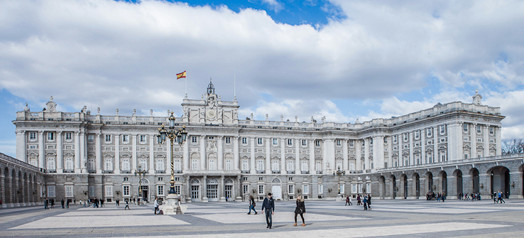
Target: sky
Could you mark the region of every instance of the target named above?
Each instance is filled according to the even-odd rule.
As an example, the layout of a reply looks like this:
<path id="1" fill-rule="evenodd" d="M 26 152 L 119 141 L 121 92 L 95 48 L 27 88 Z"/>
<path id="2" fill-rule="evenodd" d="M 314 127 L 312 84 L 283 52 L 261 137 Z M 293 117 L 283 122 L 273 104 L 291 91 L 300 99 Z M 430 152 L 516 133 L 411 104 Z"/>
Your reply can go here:
<path id="1" fill-rule="evenodd" d="M 236 96 L 240 105 L 239 118 L 254 116 L 262 121 L 267 113 L 271 120 L 286 119 L 304 121 L 326 117 L 327 121 L 355 123 L 377 118 L 389 118 L 432 107 L 436 104 L 457 101 L 471 102 L 476 89 L 483 97 L 483 104 L 500 108 L 504 117 L 502 139 L 522 138 L 524 134 L 524 59 L 524 1 L 516 0 L 498 1 L 470 0 L 459 1 L 335 0 L 158 1 L 74 0 L 70 1 L 0 1 L 0 152 L 14 156 L 16 146 L 14 120 L 17 111 L 22 111 L 26 102 L 32 111 L 41 111 L 51 95 L 61 111 L 78 112 L 84 105 L 94 112 L 100 107 L 102 114 L 114 114 L 117 107 L 122 115 L 130 115 L 135 108 L 139 115 L 148 115 L 151 108 L 157 115 L 166 115 L 169 109 L 181 114 L 181 103 L 186 92 L 189 98 L 199 99 L 204 93 L 211 78 L 222 100 L 232 100 Z M 187 70 L 187 80 L 176 80 L 176 74 Z"/>

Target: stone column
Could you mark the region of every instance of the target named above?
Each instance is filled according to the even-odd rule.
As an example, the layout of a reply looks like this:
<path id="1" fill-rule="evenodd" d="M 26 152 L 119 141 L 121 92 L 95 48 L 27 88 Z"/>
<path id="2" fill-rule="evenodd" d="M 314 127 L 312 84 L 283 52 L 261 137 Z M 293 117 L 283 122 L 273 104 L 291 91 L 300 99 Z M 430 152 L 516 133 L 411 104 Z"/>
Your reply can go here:
<path id="1" fill-rule="evenodd" d="M 203 180 L 202 197 L 202 201 L 204 202 L 208 202 L 207 193 L 207 177 L 208 176 L 204 175 Z"/>
<path id="2" fill-rule="evenodd" d="M 369 170 L 370 168 L 370 164 L 369 155 L 370 157 L 369 149 L 370 143 L 369 138 L 365 138 L 364 141 L 364 170 Z"/>
<path id="3" fill-rule="evenodd" d="M 470 152 L 470 158 L 476 158 L 478 157 L 476 147 L 477 149 L 477 141 L 476 134 L 477 136 L 476 128 L 477 124 L 475 123 L 471 125 L 470 134 L 471 139 L 470 141 L 471 145 Z"/>
<path id="4" fill-rule="evenodd" d="M 416 163 L 414 163 L 413 146 L 414 148 L 413 132 L 408 132 L 409 138 L 408 144 L 409 146 L 409 162 L 408 166 L 412 166 Z"/>
<path id="5" fill-rule="evenodd" d="M 270 148 L 271 138 L 266 138 L 265 140 L 266 142 L 265 147 L 266 162 L 265 160 L 266 167 L 265 165 L 266 174 L 270 174 L 272 173 L 271 164 L 271 152 Z M 240 182 L 241 184 L 241 181 Z"/>
<path id="6" fill-rule="evenodd" d="M 26 142 L 27 141 L 26 136 L 26 132 L 22 130 L 17 130 L 16 133 L 16 159 L 23 161 L 27 163 L 29 162 L 27 157 L 26 154 L 27 149 Z"/>
<path id="7" fill-rule="evenodd" d="M 206 142 L 205 135 L 201 135 L 200 138 L 200 162 L 201 162 L 200 166 L 200 170 L 206 170 L 206 153 L 205 146 Z"/>
<path id="8" fill-rule="evenodd" d="M 377 169 L 383 169 L 384 167 L 384 136 L 377 136 L 372 140 L 374 141 L 373 146 L 373 154 L 374 168 Z"/>
<path id="9" fill-rule="evenodd" d="M 63 173 L 63 157 L 62 138 L 62 131 L 57 131 L 56 141 L 57 143 L 57 165 L 56 163 L 57 169 L 57 173 Z"/>
<path id="10" fill-rule="evenodd" d="M 433 148 L 434 146 L 433 153 L 433 163 L 437 163 L 440 159 L 438 155 L 438 145 L 439 141 L 438 137 L 439 133 L 437 130 L 438 130 L 438 126 L 436 129 L 432 129 L 433 131 L 432 136 L 433 134 Z"/>
<path id="11" fill-rule="evenodd" d="M 426 135 L 425 133 L 425 129 L 422 129 L 420 133 L 421 143 L 421 158 L 420 164 L 426 164 L 426 155 L 425 148 L 426 143 L 425 139 Z"/>
<path id="12" fill-rule="evenodd" d="M 224 175 L 222 175 L 220 180 L 217 197 L 221 198 L 220 199 L 219 201 L 221 202 L 225 202 L 226 201 L 225 196 L 225 190 L 224 192 L 225 186 L 224 179 Z"/>
<path id="13" fill-rule="evenodd" d="M 392 158 L 393 152 L 393 147 L 392 136 L 388 136 L 388 167 L 389 168 L 395 167 L 393 165 L 393 156 Z"/>
<path id="14" fill-rule="evenodd" d="M 82 130 L 80 133 L 80 164 L 82 173 L 87 173 L 87 154 L 86 135 Z"/>
<path id="15" fill-rule="evenodd" d="M 114 174 L 120 174 L 120 135 L 118 134 L 114 134 L 115 148 L 115 159 Z"/>
<path id="16" fill-rule="evenodd" d="M 281 174 L 287 174 L 286 166 L 285 161 L 285 144 L 286 142 L 284 138 L 281 138 L 281 164 L 280 168 Z"/>
<path id="17" fill-rule="evenodd" d="M 95 145 L 96 149 L 95 160 L 95 165 L 97 175 L 102 173 L 103 164 L 103 160 L 101 156 L 101 134 L 99 133 L 97 133 L 95 137 Z"/>
<path id="18" fill-rule="evenodd" d="M 218 163 L 218 169 L 219 171 L 223 171 L 224 169 L 224 165 L 223 167 L 224 162 L 223 153 L 223 143 L 224 137 L 222 136 L 218 136 L 217 139 L 217 143 L 218 157 L 217 155 Z"/>
<path id="19" fill-rule="evenodd" d="M 131 170 L 137 170 L 137 134 L 131 134 L 132 152 Z"/>
<path id="20" fill-rule="evenodd" d="M 45 160 L 44 139 L 45 141 L 44 135 L 44 131 L 39 131 L 38 135 L 39 149 L 39 160 L 38 167 L 45 169 Z"/>
<path id="21" fill-rule="evenodd" d="M 403 142 L 404 144 L 404 133 L 400 133 L 397 139 L 399 143 L 399 148 L 398 163 L 398 167 L 403 167 L 404 165 L 404 157 L 403 153 L 404 147 Z"/>
<path id="22" fill-rule="evenodd" d="M 189 171 L 189 163 L 190 165 L 189 158 L 189 139 L 190 141 L 189 136 L 187 140 L 183 145 L 183 167 L 184 173 Z"/>
<path id="23" fill-rule="evenodd" d="M 295 139 L 295 157 L 295 174 L 301 174 L 300 165 L 300 139 Z"/>
<path id="24" fill-rule="evenodd" d="M 461 127 L 462 123 L 453 123 L 455 124 L 448 125 L 448 157 L 448 161 L 455 161 L 461 159 L 463 156 L 463 143 Z"/>
<path id="25" fill-rule="evenodd" d="M 347 139 L 343 139 L 342 141 L 343 151 L 343 166 L 342 170 L 344 170 L 346 174 L 349 174 L 349 164 L 348 145 L 348 141 Z"/>
<path id="26" fill-rule="evenodd" d="M 151 134 L 149 137 L 149 148 L 150 146 L 149 153 L 150 164 L 149 169 L 149 174 L 155 174 L 154 156 L 154 147 L 155 135 Z M 170 168 L 170 164 L 169 167 Z M 170 169 L 168 170 L 170 171 Z"/>
<path id="27" fill-rule="evenodd" d="M 233 144 L 234 162 L 234 169 L 236 170 L 240 170 L 239 163 L 239 138 L 240 137 L 237 136 L 233 137 Z"/>
<path id="28" fill-rule="evenodd" d="M 309 145 L 309 173 L 312 174 L 316 174 L 315 165 L 315 153 L 314 146 L 315 140 L 313 139 L 311 139 L 308 141 Z"/>
<path id="29" fill-rule="evenodd" d="M 250 137 L 249 139 L 250 147 L 250 156 L 251 164 L 250 173 L 252 174 L 256 174 L 256 168 L 255 151 L 255 139 L 254 137 Z"/>
<path id="30" fill-rule="evenodd" d="M 489 147 L 490 143 L 489 138 L 489 125 L 485 125 L 483 129 L 483 157 L 487 157 L 490 156 L 489 151 Z M 497 148 L 499 148 L 498 146 Z"/>
<path id="31" fill-rule="evenodd" d="M 75 173 L 80 173 L 81 171 L 81 167 L 80 162 L 81 158 L 80 147 L 80 134 L 79 132 L 75 132 L 75 142 L 74 151 L 75 155 L 74 160 L 75 166 L 74 164 L 75 169 Z"/>
<path id="32" fill-rule="evenodd" d="M 496 154 L 494 155 L 500 156 L 501 154 L 501 127 L 496 127 L 495 130 L 496 140 L 495 138 L 496 146 Z"/>

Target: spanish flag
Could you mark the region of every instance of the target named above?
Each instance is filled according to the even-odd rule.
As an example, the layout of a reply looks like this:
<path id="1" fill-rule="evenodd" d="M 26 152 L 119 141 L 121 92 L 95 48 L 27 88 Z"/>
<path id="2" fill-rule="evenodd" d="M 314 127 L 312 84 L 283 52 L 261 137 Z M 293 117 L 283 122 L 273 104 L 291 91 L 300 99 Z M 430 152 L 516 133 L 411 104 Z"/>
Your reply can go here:
<path id="1" fill-rule="evenodd" d="M 177 80 L 181 78 L 186 78 L 186 71 L 183 71 L 183 72 L 176 74 L 177 78 Z"/>

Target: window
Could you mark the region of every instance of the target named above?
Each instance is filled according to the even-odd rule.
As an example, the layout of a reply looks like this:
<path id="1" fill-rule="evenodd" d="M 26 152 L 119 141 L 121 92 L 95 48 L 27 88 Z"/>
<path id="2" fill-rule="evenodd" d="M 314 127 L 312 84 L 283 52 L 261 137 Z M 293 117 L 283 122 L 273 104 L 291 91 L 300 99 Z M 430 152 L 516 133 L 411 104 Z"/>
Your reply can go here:
<path id="1" fill-rule="evenodd" d="M 225 139 L 225 143 L 228 144 L 232 143 L 231 142 L 231 137 L 226 137 Z"/>
<path id="2" fill-rule="evenodd" d="M 427 137 L 431 137 L 432 135 L 433 128 L 428 128 L 426 129 Z"/>
<path id="3" fill-rule="evenodd" d="M 305 184 L 304 186 L 303 184 L 303 194 L 309 194 L 309 185 Z"/>
<path id="4" fill-rule="evenodd" d="M 139 158 L 138 164 L 138 168 L 139 168 L 145 171 L 148 170 L 148 166 L 147 159 L 141 158 L 140 160 Z"/>
<path id="5" fill-rule="evenodd" d="M 339 192 L 340 190 L 339 194 L 344 194 L 345 192 L 345 188 L 344 184 L 340 184 L 339 187 Z"/>
<path id="6" fill-rule="evenodd" d="M 439 129 L 441 135 L 445 134 L 446 130 L 445 125 L 441 125 L 440 124 Z"/>
<path id="7" fill-rule="evenodd" d="M 56 195 L 55 187 L 54 185 L 51 185 L 47 186 L 47 196 L 50 197 L 55 197 Z"/>
<path id="8" fill-rule="evenodd" d="M 277 138 L 273 138 L 272 141 L 273 145 L 276 145 L 274 146 L 278 145 L 278 139 Z"/>
<path id="9" fill-rule="evenodd" d="M 182 171 L 182 164 L 181 159 L 176 158 L 175 160 L 174 158 L 174 168 L 175 172 L 178 171 Z M 165 171 L 164 162 L 163 158 L 161 161 L 160 159 L 160 163 L 162 164 L 158 164 L 158 167 L 157 167 L 159 171 Z"/>
<path id="10" fill-rule="evenodd" d="M 481 132 L 481 127 L 482 126 L 478 125 L 477 124 L 476 129 L 477 134 L 480 134 Z"/>
<path id="11" fill-rule="evenodd" d="M 105 196 L 108 197 L 113 197 L 113 186 L 111 185 L 106 185 L 105 188 Z"/>
<path id="12" fill-rule="evenodd" d="M 157 158 L 155 161 L 156 171 L 165 171 L 164 160 L 163 158 Z M 176 167 L 175 170 L 177 170 Z"/>
<path id="13" fill-rule="evenodd" d="M 67 198 L 74 197 L 73 189 L 73 185 L 66 185 L 64 186 L 65 190 L 65 195 Z"/>
<path id="14" fill-rule="evenodd" d="M 181 192 L 180 193 L 181 189 L 181 185 L 175 185 L 174 188 L 175 194 L 180 194 Z"/>
<path id="15" fill-rule="evenodd" d="M 288 187 L 288 193 L 290 194 L 294 194 L 294 184 L 289 184 Z"/>
<path id="16" fill-rule="evenodd" d="M 163 196 L 164 194 L 164 185 L 157 185 L 157 195 L 159 196 Z"/>
<path id="17" fill-rule="evenodd" d="M 122 161 L 122 171 L 130 171 L 130 159 L 128 158 L 124 158 Z"/>
<path id="18" fill-rule="evenodd" d="M 352 147 L 354 146 L 354 141 L 352 140 L 350 141 L 349 142 L 349 146 Z"/>
<path id="19" fill-rule="evenodd" d="M 129 181 L 128 177 L 124 177 L 123 180 L 124 182 L 128 182 Z"/>
<path id="20" fill-rule="evenodd" d="M 489 131 L 490 135 L 494 135 L 494 127 L 489 127 Z"/>
<path id="21" fill-rule="evenodd" d="M 129 185 L 123 185 L 123 196 L 130 196 L 130 189 Z"/>
<path id="22" fill-rule="evenodd" d="M 323 194 L 324 193 L 323 188 L 323 184 L 318 184 L 318 194 Z"/>
<path id="23" fill-rule="evenodd" d="M 336 141 L 336 145 L 339 146 L 341 146 L 341 140 L 337 139 Z"/>
<path id="24" fill-rule="evenodd" d="M 290 146 L 294 145 L 293 144 L 293 140 L 292 139 L 288 139 L 287 141 L 287 145 Z"/>
<path id="25" fill-rule="evenodd" d="M 317 172 L 318 174 L 318 172 L 322 172 L 322 165 L 321 161 L 316 161 L 315 167 Z"/>
<path id="26" fill-rule="evenodd" d="M 247 194 L 249 190 L 249 185 L 245 185 L 247 184 L 243 185 L 243 194 Z"/>
<path id="27" fill-rule="evenodd" d="M 292 160 L 288 160 L 287 163 L 287 171 L 289 172 L 293 172 L 295 171 L 294 166 L 294 161 Z"/>
<path id="28" fill-rule="evenodd" d="M 36 132 L 29 132 L 29 139 L 32 141 L 36 140 Z"/>
<path id="29" fill-rule="evenodd" d="M 73 158 L 71 157 L 67 157 L 65 160 L 65 170 L 68 171 L 73 171 L 73 163 L 74 165 Z"/>
<path id="30" fill-rule="evenodd" d="M 111 135 L 105 135 L 105 142 L 110 143 L 111 141 Z"/>
<path id="31" fill-rule="evenodd" d="M 307 160 L 302 160 L 301 163 L 301 171 L 304 172 L 308 172 L 308 165 Z"/>
<path id="32" fill-rule="evenodd" d="M 230 159 L 226 159 L 225 164 L 225 170 L 228 171 L 232 170 L 232 160 Z"/>
<path id="33" fill-rule="evenodd" d="M 403 136 L 403 141 L 406 142 L 408 141 L 408 137 L 409 133 L 404 133 Z"/>
<path id="34" fill-rule="evenodd" d="M 50 141 L 54 141 L 54 132 L 48 132 L 47 135 L 48 140 Z"/>
<path id="35" fill-rule="evenodd" d="M 112 158 L 105 158 L 104 163 L 104 170 L 107 171 L 113 171 L 113 163 Z"/>
<path id="36" fill-rule="evenodd" d="M 199 160 L 197 159 L 192 159 L 191 162 L 191 169 L 194 170 L 198 170 L 199 168 Z"/>
<path id="37" fill-rule="evenodd" d="M 87 167 L 88 167 L 88 171 L 93 172 L 97 171 L 96 170 L 95 159 L 93 158 L 88 158 L 88 162 Z"/>
<path id="38" fill-rule="evenodd" d="M 245 145 L 246 143 L 247 145 L 247 138 L 246 137 L 242 137 L 241 139 L 241 143 Z"/>
<path id="39" fill-rule="evenodd" d="M 89 197 L 94 197 L 95 195 L 95 187 L 93 186 L 88 186 L 88 191 Z"/>
<path id="40" fill-rule="evenodd" d="M 320 140 L 315 140 L 315 146 L 318 146 L 316 147 L 320 146 Z"/>
<path id="41" fill-rule="evenodd" d="M 242 171 L 249 171 L 249 164 L 247 159 L 243 159 L 242 162 Z"/>
<path id="42" fill-rule="evenodd" d="M 55 158 L 53 157 L 49 157 L 46 162 L 47 166 L 46 165 L 47 170 L 51 172 L 55 172 L 56 170 Z"/>
<path id="43" fill-rule="evenodd" d="M 279 172 L 279 161 L 277 160 L 273 160 L 272 162 L 272 166 L 271 168 L 273 172 Z"/>
<path id="44" fill-rule="evenodd" d="M 129 135 L 122 135 L 122 142 L 124 143 L 128 143 L 129 141 Z"/>
<path id="45" fill-rule="evenodd" d="M 193 143 L 197 143 L 197 137 L 195 136 L 191 136 L 191 142 Z"/>
<path id="46" fill-rule="evenodd" d="M 264 185 L 258 185 L 258 193 L 259 195 L 263 195 L 264 193 Z"/>
<path id="47" fill-rule="evenodd" d="M 257 171 L 263 171 L 264 169 L 264 160 L 257 160 L 256 163 Z"/>
<path id="48" fill-rule="evenodd" d="M 216 159 L 212 158 L 208 160 L 208 170 L 217 170 L 217 166 Z"/>
<path id="49" fill-rule="evenodd" d="M 393 138 L 393 143 L 397 143 L 397 135 L 394 135 Z"/>
<path id="50" fill-rule="evenodd" d="M 146 135 L 140 135 L 139 138 L 140 143 L 146 143 L 147 140 L 145 139 L 147 138 Z"/>
<path id="51" fill-rule="evenodd" d="M 307 146 L 307 140 L 303 139 L 301 141 L 302 146 Z"/>
<path id="52" fill-rule="evenodd" d="M 464 123 L 463 126 L 463 130 L 464 132 L 468 132 L 468 124 Z"/>
<path id="53" fill-rule="evenodd" d="M 94 142 L 94 135 L 93 134 L 89 134 L 88 136 L 87 134 L 87 141 L 90 142 Z"/>
<path id="54" fill-rule="evenodd" d="M 263 139 L 261 138 L 257 138 L 257 143 L 258 145 L 262 145 L 263 143 Z"/>
<path id="55" fill-rule="evenodd" d="M 67 132 L 66 131 L 65 136 L 66 141 L 71 141 L 72 139 L 72 133 L 71 132 Z"/>

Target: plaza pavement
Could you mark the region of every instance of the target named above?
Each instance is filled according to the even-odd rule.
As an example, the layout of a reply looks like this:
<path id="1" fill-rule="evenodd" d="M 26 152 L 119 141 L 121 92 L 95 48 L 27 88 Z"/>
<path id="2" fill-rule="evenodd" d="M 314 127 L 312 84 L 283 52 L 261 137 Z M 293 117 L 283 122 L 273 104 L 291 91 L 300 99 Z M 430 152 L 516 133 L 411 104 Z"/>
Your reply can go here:
<path id="1" fill-rule="evenodd" d="M 382 200 L 374 199 L 371 211 L 364 211 L 362 206 L 344 206 L 344 202 L 326 201 L 306 201 L 307 212 L 305 216 L 307 227 L 293 226 L 294 202 L 277 202 L 273 223 L 273 230 L 266 229 L 265 218 L 259 211 L 258 215 L 247 215 L 247 202 L 209 203 L 189 203 L 187 213 L 183 215 L 153 215 L 153 205 L 135 206 L 131 204 L 131 210 L 124 210 L 124 206 L 117 207 L 113 204 L 107 204 L 102 208 L 87 208 L 75 206 L 65 210 L 56 205 L 54 209 L 45 210 L 41 207 L 0 209 L 0 237 L 181 237 L 306 237 L 448 237 L 524 237 L 524 200 L 508 200 L 506 204 L 493 204 L 492 200 L 474 201 L 466 201 L 448 200 L 444 203 L 424 200 Z"/>

